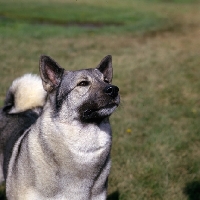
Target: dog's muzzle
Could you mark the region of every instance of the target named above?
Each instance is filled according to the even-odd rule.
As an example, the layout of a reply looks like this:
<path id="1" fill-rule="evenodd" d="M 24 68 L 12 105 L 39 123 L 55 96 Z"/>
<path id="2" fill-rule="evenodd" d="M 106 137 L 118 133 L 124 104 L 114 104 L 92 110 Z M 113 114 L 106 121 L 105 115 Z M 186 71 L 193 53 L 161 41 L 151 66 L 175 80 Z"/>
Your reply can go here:
<path id="1" fill-rule="evenodd" d="M 117 86 L 112 85 L 108 85 L 100 92 L 103 92 L 103 95 L 102 93 L 98 93 L 101 95 L 101 98 L 95 98 L 94 102 L 92 101 L 82 106 L 80 110 L 81 110 L 81 116 L 82 120 L 90 122 L 93 121 L 99 121 L 106 117 L 110 116 L 118 106 L 120 102 L 119 89 Z"/>

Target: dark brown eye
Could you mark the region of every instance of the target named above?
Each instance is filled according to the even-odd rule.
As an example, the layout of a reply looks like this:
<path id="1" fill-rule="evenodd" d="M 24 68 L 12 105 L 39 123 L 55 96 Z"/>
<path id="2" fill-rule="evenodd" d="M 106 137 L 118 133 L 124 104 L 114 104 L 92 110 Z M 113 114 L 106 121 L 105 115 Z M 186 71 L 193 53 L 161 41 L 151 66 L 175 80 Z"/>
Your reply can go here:
<path id="1" fill-rule="evenodd" d="M 106 79 L 104 79 L 104 82 L 108 83 L 110 82 Z"/>
<path id="2" fill-rule="evenodd" d="M 78 86 L 88 86 L 89 85 L 89 81 L 81 81 L 81 82 L 76 85 Z"/>

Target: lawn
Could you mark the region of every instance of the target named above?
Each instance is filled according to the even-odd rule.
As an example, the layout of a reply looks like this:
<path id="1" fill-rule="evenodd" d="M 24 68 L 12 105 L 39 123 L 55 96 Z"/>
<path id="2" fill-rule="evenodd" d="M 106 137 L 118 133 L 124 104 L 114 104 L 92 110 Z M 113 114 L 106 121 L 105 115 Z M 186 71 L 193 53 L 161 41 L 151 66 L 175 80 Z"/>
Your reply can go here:
<path id="1" fill-rule="evenodd" d="M 111 118 L 113 133 L 112 160 L 112 167 L 108 187 L 109 200 L 196 200 L 200 199 L 200 78 L 200 1 L 178 0 L 126 0 L 122 1 L 116 0 L 104 0 L 98 1 L 87 0 L 81 1 L 57 0 L 1 0 L 0 7 L 0 57 L 1 61 L 0 70 L 0 105 L 3 105 L 4 98 L 7 90 L 13 79 L 25 73 L 38 73 L 38 61 L 41 54 L 51 55 L 63 68 L 71 70 L 95 67 L 104 56 L 110 53 L 113 57 L 114 78 L 112 82 L 120 87 L 121 105 Z"/>

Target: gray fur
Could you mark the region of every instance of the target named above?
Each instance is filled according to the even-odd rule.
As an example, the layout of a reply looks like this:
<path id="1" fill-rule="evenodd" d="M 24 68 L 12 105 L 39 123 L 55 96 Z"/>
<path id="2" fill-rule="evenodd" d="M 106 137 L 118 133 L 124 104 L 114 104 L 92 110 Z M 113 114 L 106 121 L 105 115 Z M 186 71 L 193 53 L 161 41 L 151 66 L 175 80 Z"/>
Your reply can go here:
<path id="1" fill-rule="evenodd" d="M 64 200 L 105 200 L 107 191 L 107 181 L 110 169 L 110 155 L 112 136 L 109 121 L 109 117 L 119 104 L 118 87 L 111 85 L 112 75 L 112 61 L 111 56 L 105 57 L 98 66 L 97 68 L 74 71 L 67 71 L 61 68 L 54 60 L 47 56 L 42 56 L 40 60 L 40 70 L 43 86 L 47 93 L 47 98 L 46 103 L 43 108 L 36 108 L 15 114 L 9 114 L 12 105 L 3 108 L 0 113 L 0 141 L 1 155 L 4 154 L 4 177 L 6 181 L 6 191 L 8 200 Z"/>

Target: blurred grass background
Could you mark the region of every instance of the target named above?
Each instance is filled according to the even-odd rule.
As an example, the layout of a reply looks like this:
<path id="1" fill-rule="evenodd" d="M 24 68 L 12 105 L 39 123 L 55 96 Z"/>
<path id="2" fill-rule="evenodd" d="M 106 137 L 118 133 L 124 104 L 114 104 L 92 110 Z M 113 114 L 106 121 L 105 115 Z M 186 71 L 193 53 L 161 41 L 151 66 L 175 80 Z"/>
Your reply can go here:
<path id="1" fill-rule="evenodd" d="M 113 129 L 112 167 L 109 179 L 108 200 L 115 200 L 155 200 L 159 199 L 168 200 L 200 200 L 200 79 L 200 0 L 192 0 L 108 0 L 95 1 L 89 0 L 33 0 L 1 0 L 0 5 L 0 105 L 3 105 L 6 92 L 13 79 L 25 73 L 38 73 L 38 62 L 40 54 L 46 54 L 51 56 L 65 69 L 71 70 L 95 67 L 104 56 L 110 53 L 113 57 L 114 76 L 113 83 L 119 86 L 121 97 L 121 105 L 117 112 L 111 117 L 111 121 Z M 5 199 L 3 185 L 0 189 L 0 199 Z"/>

